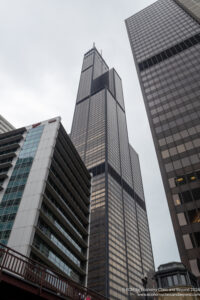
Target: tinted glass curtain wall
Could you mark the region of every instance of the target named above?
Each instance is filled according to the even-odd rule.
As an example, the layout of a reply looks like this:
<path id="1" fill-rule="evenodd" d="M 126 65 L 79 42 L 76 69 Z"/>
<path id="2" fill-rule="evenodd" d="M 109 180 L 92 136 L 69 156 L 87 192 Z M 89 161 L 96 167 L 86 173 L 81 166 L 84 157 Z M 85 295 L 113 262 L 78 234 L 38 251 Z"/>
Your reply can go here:
<path id="1" fill-rule="evenodd" d="M 89 170 L 93 175 L 92 184 L 90 240 L 89 255 L 88 286 L 113 299 L 129 299 L 127 287 L 142 287 L 141 277 L 154 267 L 151 244 L 139 163 L 138 155 L 129 144 L 122 87 L 121 79 L 114 69 L 109 69 L 106 63 L 95 47 L 85 54 L 81 74 L 77 98 L 71 133 L 71 138 L 81 157 Z"/>
<path id="2" fill-rule="evenodd" d="M 196 276 L 200 277 L 200 54 L 200 2 L 195 0 L 160 0 L 127 19 L 126 24 L 129 38 L 139 78 L 157 155 L 163 180 L 180 255 L 182 261 Z"/>

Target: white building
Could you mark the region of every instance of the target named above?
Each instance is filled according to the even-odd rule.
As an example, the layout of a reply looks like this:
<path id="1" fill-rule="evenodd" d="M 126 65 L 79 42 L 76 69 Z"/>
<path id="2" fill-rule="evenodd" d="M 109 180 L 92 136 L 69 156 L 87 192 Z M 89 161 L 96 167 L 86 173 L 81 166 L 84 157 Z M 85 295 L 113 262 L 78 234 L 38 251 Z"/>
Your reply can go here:
<path id="1" fill-rule="evenodd" d="M 88 238 L 89 224 L 90 198 L 90 175 L 62 125 L 60 117 L 49 120 L 5 133 L 0 135 L 0 184 L 1 188 L 0 195 L 0 242 L 62 273 L 77 282 L 84 285 L 86 284 Z"/>

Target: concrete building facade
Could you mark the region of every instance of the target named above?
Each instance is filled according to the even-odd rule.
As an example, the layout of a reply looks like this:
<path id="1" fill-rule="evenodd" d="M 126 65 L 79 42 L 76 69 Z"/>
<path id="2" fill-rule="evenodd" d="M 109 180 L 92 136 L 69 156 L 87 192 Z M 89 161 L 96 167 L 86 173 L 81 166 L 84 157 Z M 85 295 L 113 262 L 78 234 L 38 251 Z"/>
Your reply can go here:
<path id="1" fill-rule="evenodd" d="M 198 19 L 199 11 L 199 1 L 167 0 L 159 0 L 126 20 L 128 34 L 138 74 L 151 130 L 163 181 L 173 225 L 181 259 L 188 269 L 200 278 L 200 55 L 200 24 Z"/>
<path id="2" fill-rule="evenodd" d="M 0 200 L 0 242 L 21 253 L 40 262 L 61 273 L 79 283 L 85 285 L 87 281 L 88 242 L 89 228 L 90 204 L 90 184 L 91 177 L 62 125 L 59 117 L 5 133 L 0 135 L 0 179 L 1 183 Z"/>

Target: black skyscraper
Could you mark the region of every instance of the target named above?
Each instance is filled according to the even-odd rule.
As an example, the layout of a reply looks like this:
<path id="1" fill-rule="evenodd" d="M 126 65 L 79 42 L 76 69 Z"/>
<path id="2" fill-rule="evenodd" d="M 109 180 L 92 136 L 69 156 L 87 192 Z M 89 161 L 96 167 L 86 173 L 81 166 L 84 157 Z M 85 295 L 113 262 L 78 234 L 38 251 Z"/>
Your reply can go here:
<path id="1" fill-rule="evenodd" d="M 184 264 L 196 275 L 200 277 L 200 22 L 200 5 L 199 0 L 160 0 L 126 20 L 127 29 L 144 98 L 147 113 L 153 137 L 159 163 L 167 198 L 181 259 Z"/>
<path id="2" fill-rule="evenodd" d="M 112 299 L 128 299 L 127 287 L 142 287 L 141 277 L 154 267 L 151 244 L 139 163 L 138 155 L 129 144 L 121 79 L 114 69 L 110 70 L 102 57 L 95 47 L 85 54 L 82 69 L 72 128 L 71 138 L 87 167 L 93 174 L 91 204 L 91 217 L 89 261 L 88 286 L 103 294 L 108 296 Z"/>

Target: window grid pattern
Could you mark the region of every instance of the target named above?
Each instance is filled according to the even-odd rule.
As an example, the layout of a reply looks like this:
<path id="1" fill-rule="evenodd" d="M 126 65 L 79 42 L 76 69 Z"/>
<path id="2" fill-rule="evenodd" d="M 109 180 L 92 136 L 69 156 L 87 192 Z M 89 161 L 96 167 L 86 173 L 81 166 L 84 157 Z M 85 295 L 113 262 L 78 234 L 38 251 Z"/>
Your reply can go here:
<path id="1" fill-rule="evenodd" d="M 151 67 L 173 56 L 178 54 L 187 49 L 188 49 L 197 44 L 200 43 L 200 34 L 197 34 L 195 35 L 168 49 L 163 51 L 160 53 L 140 63 L 139 62 L 139 67 L 140 71 L 142 71 Z"/>
<path id="2" fill-rule="evenodd" d="M 94 54 L 93 53 L 89 53 L 87 56 L 86 54 L 83 61 L 82 72 L 85 71 L 85 70 L 93 65 L 93 58 Z"/>
<path id="3" fill-rule="evenodd" d="M 190 1 L 186 0 L 175 0 L 178 4 L 188 11 L 191 15 L 199 21 L 200 21 L 200 4 L 199 0 L 191 0 L 193 1 L 189 0 Z"/>
<path id="4" fill-rule="evenodd" d="M 124 216 L 123 205 L 122 190 L 121 186 L 110 176 L 108 178 L 109 182 L 108 193 L 109 203 L 108 201 L 109 225 L 109 271 L 110 269 L 109 282 L 110 294 L 111 298 L 117 293 L 119 299 L 124 299 L 125 295 L 127 297 L 126 293 L 122 291 L 128 286 L 127 270 L 126 253 L 125 229 L 124 226 Z"/>
<path id="5" fill-rule="evenodd" d="M 108 71 L 108 67 L 107 66 L 100 55 L 95 51 L 94 55 L 95 55 L 94 65 L 94 69 L 93 78 L 94 79 Z"/>
<path id="6" fill-rule="evenodd" d="M 140 167 L 139 158 L 138 154 L 135 151 L 132 147 L 133 146 L 129 145 L 130 149 L 131 164 L 132 168 L 133 180 L 133 185 L 134 191 L 138 194 L 140 198 L 144 201 L 144 193 L 142 179 Z"/>
<path id="7" fill-rule="evenodd" d="M 198 23 L 191 19 L 191 17 L 184 12 L 173 0 L 159 0 L 145 9 L 126 20 L 131 41 L 131 45 L 136 57 L 137 61 L 140 62 L 162 51 L 171 47 L 171 46 L 181 42 L 186 39 L 200 32 Z"/>
<path id="8" fill-rule="evenodd" d="M 142 258 L 143 269 L 144 275 L 146 272 L 147 274 L 149 270 L 153 270 L 154 269 L 152 253 L 151 247 L 148 246 L 151 245 L 149 230 L 147 218 L 147 215 L 145 211 L 141 209 L 141 207 L 137 204 L 136 204 L 138 220 L 139 233 L 140 239 L 141 252 Z"/>
<path id="9" fill-rule="evenodd" d="M 200 109 L 199 105 L 200 95 L 200 46 L 199 42 L 200 30 L 200 25 L 184 10 L 175 1 L 169 0 L 159 0 L 139 13 L 129 18 L 126 22 L 128 29 L 130 41 L 136 63 L 140 68 L 140 63 L 145 61 L 144 67 L 138 69 L 146 107 L 155 143 L 167 196 L 171 213 L 173 223 L 182 261 L 193 272 L 197 271 L 190 263 L 191 259 L 195 259 L 197 255 L 196 249 L 188 249 L 189 244 L 193 246 L 192 238 L 190 243 L 188 238 L 194 237 L 199 234 L 199 230 L 188 226 L 184 229 L 185 247 L 182 230 L 177 215 L 177 210 L 193 208 L 197 208 L 200 197 L 200 186 L 198 180 L 177 185 L 177 180 L 184 181 L 186 174 L 196 174 L 200 167 L 200 149 L 199 145 L 200 137 Z M 160 58 L 161 51 L 166 56 L 164 60 Z M 200 276 L 200 266 L 197 274 Z"/>
<path id="10" fill-rule="evenodd" d="M 87 132 L 88 117 L 89 105 L 89 99 L 88 99 L 83 102 L 76 105 L 74 117 L 72 127 L 71 133 L 71 137 L 72 141 L 76 148 L 79 154 L 84 161 L 85 153 L 85 148 Z"/>
<path id="11" fill-rule="evenodd" d="M 90 94 L 92 79 L 92 66 L 81 73 L 81 76 L 79 86 L 77 100 L 77 102 L 89 96 Z"/>
<path id="12" fill-rule="evenodd" d="M 118 121 L 120 141 L 120 153 L 121 161 L 122 177 L 132 188 L 132 179 L 130 163 L 129 143 L 128 138 L 127 126 L 126 122 L 126 118 L 125 114 L 119 106 L 117 106 Z"/>
<path id="13" fill-rule="evenodd" d="M 192 137 L 193 140 L 193 137 L 195 141 L 195 138 L 200 132 L 200 125 L 190 127 L 187 131 L 187 129 L 185 129 L 169 136 L 162 138 L 158 140 L 161 151 L 162 150 L 168 146 L 167 148 L 173 146 L 174 143 L 178 145 L 180 141 L 181 142 L 182 142 L 189 137 Z M 187 148 L 186 144 L 185 147 Z M 189 148 L 188 150 L 190 150 Z M 194 136 L 195 134 L 195 137 Z M 197 139 L 198 141 L 198 138 Z"/>
<path id="14" fill-rule="evenodd" d="M 106 266 L 106 262 L 105 258 L 106 254 L 106 215 L 105 208 L 106 202 L 105 179 L 105 173 L 94 177 L 92 183 L 91 206 L 91 214 L 90 237 L 89 261 L 88 270 L 88 286 L 93 289 L 94 289 L 100 293 L 105 293 L 105 286 Z"/>
<path id="15" fill-rule="evenodd" d="M 117 104 L 115 100 L 109 92 L 108 90 L 107 92 L 107 106 L 108 114 L 107 118 L 108 133 L 108 161 L 118 174 L 120 174 L 120 162 L 119 143 L 118 129 L 117 114 Z"/>
<path id="16" fill-rule="evenodd" d="M 127 191 L 128 196 L 133 200 L 133 185 L 128 137 L 127 130 L 125 113 L 123 109 L 124 104 L 121 80 L 116 73 L 114 69 L 109 71 L 105 76 L 101 76 L 109 68 L 103 69 L 104 62 L 102 58 L 97 62 L 99 54 L 95 54 L 94 67 L 94 80 L 92 84 L 92 92 L 90 98 L 84 100 L 76 105 L 71 137 L 86 165 L 93 174 L 92 184 L 91 207 L 90 242 L 89 255 L 88 280 L 88 287 L 97 291 L 114 299 L 127 299 L 128 276 L 127 275 L 127 259 L 132 263 L 133 275 L 132 273 L 133 280 L 137 280 L 139 286 L 140 279 L 138 274 L 137 265 L 135 268 L 136 257 L 132 258 L 134 255 L 129 252 L 129 258 L 127 258 L 126 248 L 126 243 L 124 240 L 125 233 L 124 200 L 122 194 L 122 188 Z M 139 195 L 135 193 L 138 202 L 145 209 L 144 201 L 140 199 Z M 79 132 L 84 132 L 84 136 L 83 140 Z M 109 290 L 105 289 L 108 281 Z M 76 108 L 81 105 L 86 108 Z M 106 136 L 108 144 L 106 146 Z"/>
<path id="17" fill-rule="evenodd" d="M 143 275 L 142 263 L 140 249 L 140 240 L 137 221 L 136 206 L 135 201 L 129 194 L 124 191 L 123 192 L 124 202 L 125 224 L 126 232 L 127 254 L 128 268 L 129 282 L 129 286 L 136 288 L 142 287 L 141 279 Z"/>
<path id="18" fill-rule="evenodd" d="M 85 163 L 87 167 L 87 168 L 91 168 L 96 165 L 103 163 L 105 160 L 105 90 L 103 90 L 91 97 L 90 103 L 89 118 L 87 137 L 86 156 Z"/>
<path id="19" fill-rule="evenodd" d="M 125 109 L 124 105 L 124 101 L 123 92 L 121 79 L 117 73 L 115 72 L 117 71 L 114 72 L 115 84 L 116 98 L 119 103 L 123 109 Z"/>

